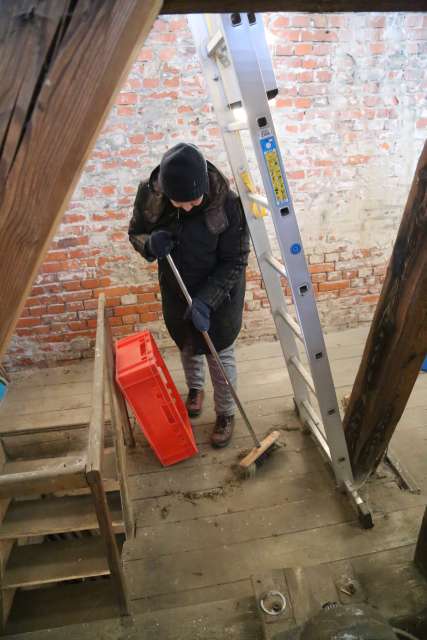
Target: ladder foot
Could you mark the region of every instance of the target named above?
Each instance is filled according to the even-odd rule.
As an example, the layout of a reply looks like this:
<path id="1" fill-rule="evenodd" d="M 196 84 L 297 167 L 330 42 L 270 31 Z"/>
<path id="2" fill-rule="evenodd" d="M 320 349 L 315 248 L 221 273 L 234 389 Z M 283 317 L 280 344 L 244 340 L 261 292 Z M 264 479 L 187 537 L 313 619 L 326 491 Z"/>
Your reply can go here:
<path id="1" fill-rule="evenodd" d="M 359 509 L 358 512 L 358 517 L 360 524 L 363 529 L 370 529 L 374 527 L 374 522 L 372 517 L 372 513 L 367 508 L 365 509 Z"/>
<path id="2" fill-rule="evenodd" d="M 295 398 L 293 398 L 293 402 L 294 408 L 295 413 L 298 418 L 300 417 L 300 411 L 297 403 Z"/>
<path id="3" fill-rule="evenodd" d="M 363 529 L 369 529 L 374 527 L 374 523 L 373 519 L 372 512 L 365 500 L 361 496 L 358 490 L 354 487 L 352 483 L 346 480 L 343 484 L 343 488 L 347 494 L 350 500 L 358 515 L 358 519 Z"/>

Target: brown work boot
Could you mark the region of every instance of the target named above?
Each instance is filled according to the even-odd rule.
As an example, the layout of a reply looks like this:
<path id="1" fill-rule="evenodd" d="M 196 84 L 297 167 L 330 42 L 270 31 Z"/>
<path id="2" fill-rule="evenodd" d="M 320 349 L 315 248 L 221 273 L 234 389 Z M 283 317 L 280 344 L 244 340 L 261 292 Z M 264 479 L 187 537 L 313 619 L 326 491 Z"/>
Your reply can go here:
<path id="1" fill-rule="evenodd" d="M 216 422 L 213 431 L 211 435 L 211 443 L 214 448 L 220 448 L 224 447 L 228 445 L 231 439 L 233 433 L 234 427 L 234 415 L 217 415 Z"/>
<path id="2" fill-rule="evenodd" d="M 189 391 L 186 402 L 186 406 L 189 417 L 196 417 L 200 415 L 202 411 L 203 402 L 204 396 L 204 391 L 198 389 L 190 388 Z"/>

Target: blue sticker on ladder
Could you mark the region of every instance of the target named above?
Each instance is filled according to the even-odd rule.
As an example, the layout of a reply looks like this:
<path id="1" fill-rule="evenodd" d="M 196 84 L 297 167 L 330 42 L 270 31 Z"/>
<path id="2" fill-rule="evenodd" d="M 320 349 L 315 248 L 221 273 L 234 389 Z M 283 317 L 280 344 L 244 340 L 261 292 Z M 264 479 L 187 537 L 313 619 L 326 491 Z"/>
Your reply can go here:
<path id="1" fill-rule="evenodd" d="M 293 243 L 295 244 L 291 245 L 291 253 L 294 255 L 296 255 L 300 253 L 302 248 L 300 244 L 298 243 Z"/>
<path id="2" fill-rule="evenodd" d="M 277 206 L 281 206 L 287 202 L 288 202 L 288 196 L 285 184 L 277 145 L 274 136 L 271 135 L 260 139 L 261 148 L 263 153 L 267 170 L 269 174 L 276 200 Z"/>

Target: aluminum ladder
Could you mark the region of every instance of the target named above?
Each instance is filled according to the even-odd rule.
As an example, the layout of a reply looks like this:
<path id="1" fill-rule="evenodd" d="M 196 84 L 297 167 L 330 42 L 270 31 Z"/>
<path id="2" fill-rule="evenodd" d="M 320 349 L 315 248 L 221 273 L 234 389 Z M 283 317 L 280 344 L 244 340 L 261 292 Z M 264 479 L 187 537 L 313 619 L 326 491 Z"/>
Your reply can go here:
<path id="1" fill-rule="evenodd" d="M 328 357 L 297 221 L 267 97 L 277 94 L 272 87 L 272 66 L 261 15 L 253 13 L 227 13 L 229 14 L 191 15 L 188 19 L 237 187 L 245 213 L 258 263 L 265 286 L 281 347 L 288 369 L 294 396 L 295 409 L 304 427 L 309 429 L 331 464 L 339 490 L 346 492 L 358 514 L 362 526 L 367 529 L 373 526 L 372 512 L 360 495 L 355 485 Z M 246 129 L 249 133 L 266 196 L 262 196 L 252 191 L 249 164 L 240 133 Z M 260 208 L 270 211 L 283 261 L 277 260 L 273 255 L 263 213 Z M 289 313 L 281 284 L 281 277 L 286 277 L 292 294 L 297 320 Z M 236 122 L 232 107 L 242 106 L 248 119 Z M 309 371 L 304 365 L 300 357 L 297 341 L 304 346 L 309 366 Z"/>

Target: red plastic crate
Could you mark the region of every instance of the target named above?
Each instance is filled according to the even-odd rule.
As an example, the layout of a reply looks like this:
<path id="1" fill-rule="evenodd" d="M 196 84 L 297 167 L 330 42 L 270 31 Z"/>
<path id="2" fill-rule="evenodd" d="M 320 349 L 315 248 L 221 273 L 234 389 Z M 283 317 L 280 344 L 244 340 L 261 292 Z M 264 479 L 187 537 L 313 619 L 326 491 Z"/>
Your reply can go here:
<path id="1" fill-rule="evenodd" d="M 186 409 L 155 342 L 150 332 L 146 330 L 123 339 L 116 342 L 116 380 L 131 407 L 146 438 L 162 464 L 166 466 L 173 464 L 195 455 L 198 451 Z"/>

